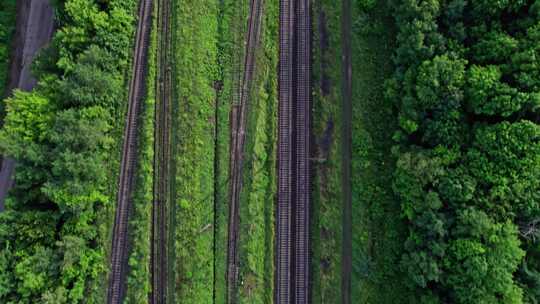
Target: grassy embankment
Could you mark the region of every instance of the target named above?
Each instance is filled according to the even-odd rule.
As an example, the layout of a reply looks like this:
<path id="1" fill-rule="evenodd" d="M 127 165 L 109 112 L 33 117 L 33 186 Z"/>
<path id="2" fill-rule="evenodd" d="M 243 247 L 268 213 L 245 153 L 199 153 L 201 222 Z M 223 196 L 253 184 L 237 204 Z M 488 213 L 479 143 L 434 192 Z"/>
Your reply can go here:
<path id="1" fill-rule="evenodd" d="M 354 303 L 401 303 L 408 293 L 403 287 L 404 276 L 399 272 L 399 263 L 406 230 L 400 216 L 400 206 L 391 189 L 393 171 L 395 167 L 395 161 L 390 152 L 393 145 L 392 136 L 397 127 L 391 103 L 384 98 L 385 82 L 393 73 L 392 59 L 395 42 L 395 33 L 393 19 L 388 14 L 387 1 L 378 0 L 369 8 L 356 3 L 353 8 L 353 38 L 352 42 L 353 88 L 353 161 L 352 165 L 353 201 L 353 252 L 352 297 Z"/>
<path id="2" fill-rule="evenodd" d="M 340 30 L 341 6 L 330 0 L 317 0 L 313 6 L 313 85 L 314 89 L 313 104 L 313 121 L 312 125 L 314 156 L 319 161 L 312 163 L 314 172 L 312 202 L 312 236 L 311 240 L 312 256 L 312 300 L 314 304 L 339 303 L 341 291 L 341 257 L 342 235 L 341 150 L 340 144 L 341 136 L 340 130 L 341 126 L 341 49 Z"/>
<path id="3" fill-rule="evenodd" d="M 248 105 L 247 126 L 243 179 L 244 183 L 240 205 L 240 233 L 239 254 L 241 263 L 240 268 L 240 284 L 238 298 L 240 303 L 273 303 L 274 263 L 274 206 L 276 187 L 276 159 L 275 155 L 277 135 L 277 81 L 279 0 L 265 0 L 261 25 L 259 45 L 256 52 L 256 65 Z"/>
<path id="4" fill-rule="evenodd" d="M 218 76 L 217 61 L 218 15 L 218 3 L 214 1 L 179 1 L 173 3 L 173 47 L 176 51 L 173 59 L 175 63 L 173 80 L 175 95 L 173 102 L 177 114 L 173 126 L 177 133 L 173 140 L 176 147 L 175 157 L 176 167 L 175 182 L 176 200 L 171 203 L 176 204 L 176 224 L 174 228 L 175 252 L 174 269 L 176 273 L 174 285 L 176 299 L 181 299 L 183 303 L 212 303 L 214 274 L 213 237 L 214 204 L 215 108 L 216 97 L 214 83 Z"/>
<path id="5" fill-rule="evenodd" d="M 148 54 L 146 84 L 146 97 L 141 107 L 138 136 L 138 156 L 132 210 L 130 218 L 130 238 L 131 250 L 129 258 L 129 272 L 127 280 L 127 291 L 125 303 L 148 303 L 148 294 L 151 288 L 151 271 L 150 267 L 152 220 L 154 157 L 154 142 L 156 91 L 156 83 L 157 69 L 156 64 L 158 31 L 157 16 L 157 8 L 158 4 L 156 0 L 153 5 L 152 24 Z"/>

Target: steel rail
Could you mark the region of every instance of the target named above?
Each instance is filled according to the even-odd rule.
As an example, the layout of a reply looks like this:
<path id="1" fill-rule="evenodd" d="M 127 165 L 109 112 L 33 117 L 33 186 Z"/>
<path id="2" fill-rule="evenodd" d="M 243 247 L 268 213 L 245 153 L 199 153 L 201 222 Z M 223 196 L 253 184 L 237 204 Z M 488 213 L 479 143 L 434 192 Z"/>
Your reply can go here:
<path id="1" fill-rule="evenodd" d="M 275 302 L 281 304 L 295 303 L 300 304 L 307 304 L 309 300 L 309 234 L 310 182 L 310 131 L 311 109 L 311 9 L 309 0 L 280 0 L 280 47 L 279 80 L 278 157 L 278 189 L 276 225 L 276 275 Z"/>
<path id="2" fill-rule="evenodd" d="M 309 294 L 308 290 L 309 284 L 309 214 L 310 192 L 310 126 L 311 104 L 311 48 L 311 44 L 310 0 L 299 0 L 296 9 L 296 61 L 295 68 L 296 72 L 295 79 L 296 94 L 295 107 L 295 129 L 295 162 L 295 206 L 294 213 L 295 220 L 294 243 L 294 287 L 295 293 L 294 302 L 298 304 L 307 304 Z"/>
<path id="3" fill-rule="evenodd" d="M 107 298 L 108 304 L 121 304 L 125 295 L 126 283 L 128 247 L 128 223 L 131 204 L 131 195 L 133 184 L 133 178 L 136 167 L 137 143 L 137 121 L 139 114 L 141 101 L 145 94 L 145 78 L 151 20 L 152 0 L 141 0 L 139 4 L 138 21 L 132 70 L 132 75 L 130 81 L 127 116 L 124 134 L 123 152 L 122 156 L 117 201 L 117 206 L 113 231 L 113 237 L 111 257 L 111 265 Z"/>
<path id="4" fill-rule="evenodd" d="M 278 84 L 279 88 L 278 123 L 278 185 L 276 219 L 276 271 L 275 302 L 281 304 L 289 304 L 291 300 L 291 265 L 292 217 L 292 156 L 293 116 L 292 106 L 293 100 L 293 61 L 294 23 L 294 0 L 280 0 L 279 57 L 279 67 Z"/>

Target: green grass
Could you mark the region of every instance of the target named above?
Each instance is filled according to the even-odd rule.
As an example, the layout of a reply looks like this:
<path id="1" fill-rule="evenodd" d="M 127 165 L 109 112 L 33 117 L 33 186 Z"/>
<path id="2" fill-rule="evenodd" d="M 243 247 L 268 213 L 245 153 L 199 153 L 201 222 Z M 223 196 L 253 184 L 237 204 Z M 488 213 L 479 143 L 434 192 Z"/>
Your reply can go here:
<path id="1" fill-rule="evenodd" d="M 240 243 L 239 248 L 240 262 L 240 282 L 238 298 L 240 303 L 271 303 L 273 298 L 273 264 L 274 206 L 276 188 L 275 155 L 276 151 L 277 101 L 277 41 L 278 0 L 265 1 L 260 40 L 260 45 L 256 53 L 257 59 L 251 96 L 248 102 L 248 117 L 244 169 L 244 185 L 240 205 Z"/>
<path id="2" fill-rule="evenodd" d="M 400 219 L 400 206 L 391 189 L 392 177 L 395 161 L 390 152 L 393 145 L 392 136 L 397 127 L 391 103 L 384 98 L 384 81 L 390 77 L 393 71 L 392 58 L 395 35 L 393 20 L 389 16 L 389 9 L 386 5 L 386 1 L 381 0 L 376 2 L 375 7 L 367 13 L 360 10 L 356 4 L 353 13 L 353 39 L 352 43 L 353 65 L 353 162 L 352 166 L 353 200 L 353 253 L 352 298 L 354 303 L 371 303 L 375 304 L 394 303 L 404 303 L 408 293 L 404 287 L 405 276 L 399 271 L 399 261 L 406 231 L 406 227 Z"/>
<path id="3" fill-rule="evenodd" d="M 341 157 L 340 143 L 341 113 L 341 57 L 340 28 L 341 6 L 330 0 L 319 0 L 314 3 L 313 21 L 314 25 L 313 54 L 314 89 L 313 106 L 313 133 L 316 146 L 313 155 L 321 160 L 313 164 L 315 173 L 313 182 L 312 219 L 312 236 L 311 240 L 312 256 L 312 282 L 313 304 L 319 304 L 340 303 L 341 283 L 342 219 Z M 323 46 L 322 41 L 327 41 Z"/>
<path id="4" fill-rule="evenodd" d="M 175 258 L 174 263 L 175 277 L 174 288 L 176 293 L 175 298 L 183 303 L 212 303 L 213 297 L 214 265 L 213 246 L 214 195 L 215 111 L 216 96 L 214 82 L 218 76 L 217 62 L 218 14 L 218 2 L 209 0 L 195 1 L 178 0 L 174 2 L 173 23 L 172 27 L 175 31 L 173 40 L 174 58 L 174 77 L 175 105 L 177 112 L 173 126 L 176 130 L 175 144 L 176 148 L 175 158 L 176 164 L 175 186 L 176 196 L 176 224 L 174 228 L 175 234 Z"/>

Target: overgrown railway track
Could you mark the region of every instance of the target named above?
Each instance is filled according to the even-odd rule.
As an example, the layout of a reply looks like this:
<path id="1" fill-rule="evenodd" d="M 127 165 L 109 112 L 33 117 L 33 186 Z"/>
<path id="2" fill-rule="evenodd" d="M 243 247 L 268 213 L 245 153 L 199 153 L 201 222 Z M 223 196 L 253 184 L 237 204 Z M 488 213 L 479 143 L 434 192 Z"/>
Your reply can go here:
<path id="1" fill-rule="evenodd" d="M 264 0 L 251 0 L 250 7 L 244 59 L 242 75 L 233 95 L 233 103 L 231 117 L 231 133 L 230 166 L 230 188 L 228 238 L 227 277 L 227 299 L 228 303 L 236 303 L 239 269 L 238 245 L 239 235 L 239 212 L 240 196 L 243 183 L 242 179 L 243 175 L 244 151 L 248 108 L 256 62 L 256 53 L 259 42 Z"/>
<path id="2" fill-rule="evenodd" d="M 146 64 L 148 56 L 149 37 L 151 24 L 152 0 L 141 0 L 139 4 L 138 21 L 132 69 L 132 75 L 130 80 L 128 105 L 124 137 L 123 152 L 121 162 L 117 204 L 112 240 L 111 263 L 107 299 L 108 304 L 121 304 L 125 295 L 128 253 L 128 223 L 131 204 L 131 199 L 137 155 L 137 142 L 138 120 L 141 102 L 145 95 L 145 88 Z"/>
<path id="3" fill-rule="evenodd" d="M 169 227 L 168 222 L 169 218 L 168 213 L 170 207 L 171 183 L 170 177 L 171 173 L 170 167 L 171 161 L 171 114 L 172 104 L 171 43 L 171 0 L 159 0 L 158 5 L 159 47 L 157 61 L 158 76 L 156 80 L 156 94 L 154 148 L 154 194 L 152 222 L 151 259 L 151 276 L 152 286 L 150 298 L 150 304 L 162 304 L 167 302 L 168 271 L 168 243 L 167 234 Z"/>
<path id="4" fill-rule="evenodd" d="M 311 25 L 310 0 L 280 0 L 280 47 L 279 80 L 278 157 L 278 189 L 276 225 L 277 238 L 276 245 L 276 277 L 275 300 L 278 304 L 299 303 L 308 303 L 309 299 L 309 218 L 310 196 L 310 128 L 311 104 Z"/>

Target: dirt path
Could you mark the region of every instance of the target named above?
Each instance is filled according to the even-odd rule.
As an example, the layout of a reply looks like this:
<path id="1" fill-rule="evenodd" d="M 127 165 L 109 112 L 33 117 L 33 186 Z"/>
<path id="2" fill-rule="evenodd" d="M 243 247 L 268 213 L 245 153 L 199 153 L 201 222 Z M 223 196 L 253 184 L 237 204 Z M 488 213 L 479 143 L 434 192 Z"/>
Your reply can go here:
<path id="1" fill-rule="evenodd" d="M 138 24 L 137 28 L 132 73 L 130 81 L 127 117 L 124 133 L 124 142 L 119 181 L 116 213 L 112 241 L 111 266 L 108 290 L 108 304 L 122 304 L 125 292 L 128 263 L 128 225 L 132 196 L 133 184 L 136 166 L 138 121 L 141 102 L 145 95 L 146 79 L 146 65 L 148 57 L 148 50 L 150 35 L 152 7 L 152 0 L 140 0 L 139 5 Z"/>
<path id="2" fill-rule="evenodd" d="M 14 50 L 11 60 L 9 79 L 8 92 L 18 88 L 24 91 L 31 91 L 35 86 L 37 81 L 32 75 L 30 70 L 32 61 L 37 52 L 50 41 L 53 33 L 54 25 L 54 14 L 53 9 L 48 0 L 23 0 L 17 2 L 17 20 L 16 31 L 13 44 Z M 10 158 L 5 158 L 2 163 L 2 167 L 0 173 L 0 211 L 4 210 L 4 202 L 7 194 L 13 185 L 13 177 L 15 166 L 15 161 Z"/>
<path id="3" fill-rule="evenodd" d="M 342 58 L 343 62 L 342 67 L 342 131 L 342 180 L 343 202 L 343 232 L 342 255 L 342 282 L 341 286 L 342 298 L 342 304 L 351 304 L 351 280 L 352 258 L 352 198 L 351 169 L 352 147 L 352 51 L 351 41 L 352 37 L 351 28 L 351 0 L 343 0 L 342 17 L 342 50 L 343 54 Z"/>

